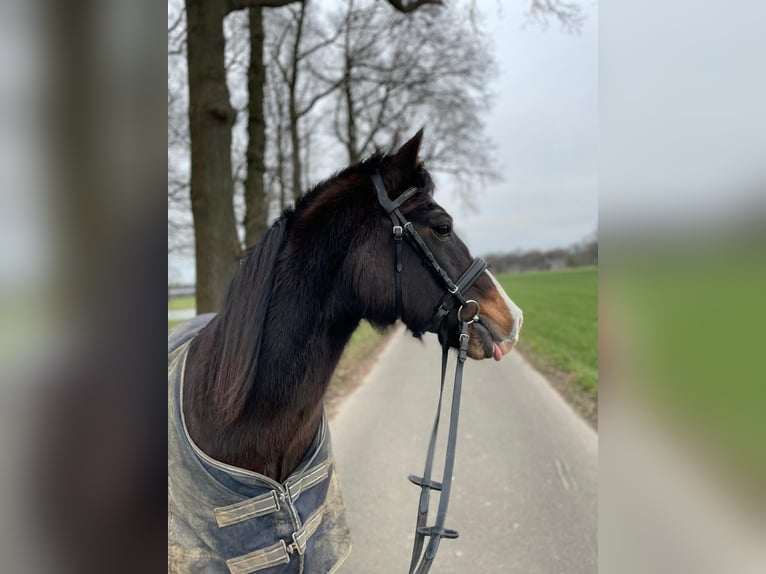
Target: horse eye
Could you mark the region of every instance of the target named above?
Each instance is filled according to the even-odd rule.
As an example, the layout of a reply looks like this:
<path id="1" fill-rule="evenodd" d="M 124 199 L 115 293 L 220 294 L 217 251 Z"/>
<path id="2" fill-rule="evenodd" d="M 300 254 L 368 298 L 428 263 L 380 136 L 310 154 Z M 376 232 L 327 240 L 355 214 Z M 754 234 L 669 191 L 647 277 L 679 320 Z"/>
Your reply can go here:
<path id="1" fill-rule="evenodd" d="M 434 227 L 434 231 L 438 234 L 442 236 L 449 236 L 451 233 L 451 226 L 448 224 L 445 224 Z"/>

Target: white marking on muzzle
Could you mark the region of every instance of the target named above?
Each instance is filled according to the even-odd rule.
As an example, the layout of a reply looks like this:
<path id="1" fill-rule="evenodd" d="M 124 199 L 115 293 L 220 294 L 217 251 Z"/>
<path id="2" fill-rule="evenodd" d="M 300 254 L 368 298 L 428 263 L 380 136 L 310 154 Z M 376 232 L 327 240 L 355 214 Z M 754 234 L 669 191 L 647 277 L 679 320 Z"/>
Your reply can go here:
<path id="1" fill-rule="evenodd" d="M 493 283 L 496 288 L 503 298 L 510 313 L 514 320 L 512 330 L 508 336 L 514 343 L 518 341 L 520 331 L 523 321 L 523 311 L 512 301 L 503 288 L 489 270 L 484 271 Z"/>

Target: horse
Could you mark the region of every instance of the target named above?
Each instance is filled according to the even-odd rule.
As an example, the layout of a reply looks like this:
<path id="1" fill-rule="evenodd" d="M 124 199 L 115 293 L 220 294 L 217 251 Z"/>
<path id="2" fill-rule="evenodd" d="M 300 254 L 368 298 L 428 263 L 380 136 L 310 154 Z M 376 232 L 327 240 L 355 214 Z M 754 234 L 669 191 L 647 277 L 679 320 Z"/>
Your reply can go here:
<path id="1" fill-rule="evenodd" d="M 177 415 L 173 435 L 188 453 L 169 465 L 169 507 L 175 526 L 170 540 L 169 571 L 253 572 L 271 567 L 270 572 L 334 572 L 351 549 L 338 482 L 332 461 L 322 399 L 341 354 L 360 321 L 365 319 L 379 329 L 401 320 L 415 336 L 435 331 L 445 346 L 460 347 L 470 359 L 501 359 L 517 343 L 523 315 L 484 265 L 473 271 L 463 302 L 473 303 L 471 324 L 459 318 L 462 309 L 442 305 L 442 313 L 435 324 L 434 312 L 445 300 L 445 288 L 434 268 L 446 278 L 461 276 L 471 265 L 472 255 L 453 229 L 452 217 L 433 199 L 434 183 L 419 157 L 422 129 L 393 154 L 379 152 L 318 184 L 282 214 L 260 242 L 245 252 L 217 315 L 197 318 L 197 325 L 176 336 L 169 359 L 176 391 L 169 417 Z M 392 216 L 395 210 L 432 257 L 432 265 L 423 265 L 423 247 L 401 239 L 402 228 Z M 189 484 L 202 476 L 208 483 L 206 495 L 191 493 Z M 238 542 L 248 541 L 250 547 L 241 549 L 218 536 L 227 529 Z M 223 501 L 212 511 L 199 509 L 214 498 L 220 495 Z M 216 514 L 217 526 L 200 524 L 204 514 Z M 186 467 L 187 479 L 174 477 Z M 318 520 L 306 515 L 321 509 Z M 466 330 L 462 339 L 458 324 L 462 321 Z M 300 509 L 302 503 L 314 505 L 314 509 Z M 234 490 L 239 498 L 224 499 Z M 252 526 L 251 519 L 268 520 Z"/>

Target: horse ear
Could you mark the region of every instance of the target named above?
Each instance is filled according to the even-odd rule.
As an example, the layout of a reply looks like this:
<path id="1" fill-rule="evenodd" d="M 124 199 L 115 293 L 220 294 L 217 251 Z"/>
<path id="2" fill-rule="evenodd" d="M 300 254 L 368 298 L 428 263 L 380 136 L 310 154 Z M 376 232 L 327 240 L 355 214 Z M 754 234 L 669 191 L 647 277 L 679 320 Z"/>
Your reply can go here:
<path id="1" fill-rule="evenodd" d="M 393 158 L 393 163 L 400 169 L 408 171 L 416 168 L 418 164 L 418 156 L 424 129 L 421 128 L 412 138 L 402 145 L 400 149 L 396 153 Z"/>

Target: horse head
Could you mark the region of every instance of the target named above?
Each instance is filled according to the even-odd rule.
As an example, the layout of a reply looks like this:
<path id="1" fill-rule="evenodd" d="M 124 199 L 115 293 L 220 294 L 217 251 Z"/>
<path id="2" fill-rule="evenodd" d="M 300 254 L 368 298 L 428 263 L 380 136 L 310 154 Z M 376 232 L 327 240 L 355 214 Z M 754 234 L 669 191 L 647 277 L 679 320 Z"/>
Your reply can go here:
<path id="1" fill-rule="evenodd" d="M 442 340 L 455 348 L 458 344 L 460 307 L 452 308 L 443 320 L 434 325 L 434 312 L 445 295 L 445 288 L 432 267 L 424 263 L 423 254 L 413 242 L 403 241 L 399 258 L 401 270 L 395 270 L 396 258 L 392 241 L 392 221 L 376 199 L 373 183 L 368 176 L 362 183 L 369 190 L 359 196 L 365 199 L 365 209 L 368 215 L 364 232 L 358 236 L 359 247 L 349 251 L 348 263 L 356 297 L 361 302 L 365 318 L 378 323 L 389 323 L 399 315 L 408 328 L 417 334 L 427 331 L 437 332 Z M 403 193 L 408 195 L 399 208 L 447 275 L 456 280 L 473 263 L 473 257 L 454 229 L 451 215 L 433 199 L 434 184 L 419 157 L 422 129 L 395 153 L 374 158 L 369 167 L 379 174 L 391 201 L 395 202 Z M 499 360 L 513 348 L 517 341 L 523 320 L 522 311 L 511 299 L 489 271 L 484 271 L 463 296 L 478 303 L 476 317 L 469 327 L 468 356 L 475 359 L 492 358 Z M 400 273 L 401 302 L 397 305 L 395 273 Z"/>

